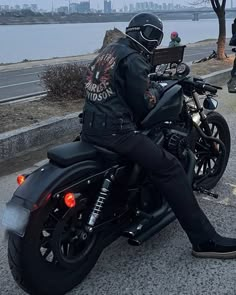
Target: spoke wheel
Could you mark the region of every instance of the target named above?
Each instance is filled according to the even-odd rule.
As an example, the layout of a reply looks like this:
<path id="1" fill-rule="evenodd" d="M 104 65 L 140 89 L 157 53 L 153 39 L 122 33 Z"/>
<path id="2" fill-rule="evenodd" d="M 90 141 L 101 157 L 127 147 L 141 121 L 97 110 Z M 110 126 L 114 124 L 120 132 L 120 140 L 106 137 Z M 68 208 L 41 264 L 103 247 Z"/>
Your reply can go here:
<path id="1" fill-rule="evenodd" d="M 91 211 L 82 205 L 82 199 L 79 203 L 80 207 L 78 208 L 69 209 L 62 206 L 60 200 L 50 200 L 46 206 L 32 212 L 25 236 L 21 238 L 12 233 L 9 235 L 8 248 L 8 258 L 11 271 L 14 278 L 21 288 L 30 294 L 41 295 L 60 295 L 64 294 L 80 283 L 93 268 L 104 247 L 104 236 L 100 233 L 85 235 L 84 226 L 84 220 L 88 220 L 86 214 Z"/>
<path id="2" fill-rule="evenodd" d="M 216 112 L 208 113 L 208 123 L 213 137 L 219 139 L 223 142 L 225 146 L 226 152 L 224 153 L 221 147 L 218 143 L 214 143 L 214 147 L 210 141 L 206 140 L 199 135 L 195 129 L 195 134 L 192 148 L 195 154 L 196 159 L 195 174 L 194 180 L 196 184 L 206 189 L 212 189 L 218 182 L 222 176 L 226 168 L 228 162 L 230 151 L 230 133 L 229 128 L 226 121 L 221 115 Z"/>

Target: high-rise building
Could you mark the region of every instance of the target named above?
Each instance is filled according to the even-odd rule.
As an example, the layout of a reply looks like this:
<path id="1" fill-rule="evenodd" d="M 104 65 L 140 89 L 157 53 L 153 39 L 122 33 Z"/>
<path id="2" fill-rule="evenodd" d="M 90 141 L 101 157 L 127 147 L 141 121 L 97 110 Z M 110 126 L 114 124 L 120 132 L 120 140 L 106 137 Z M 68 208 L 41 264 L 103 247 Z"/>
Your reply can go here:
<path id="1" fill-rule="evenodd" d="M 112 11 L 112 5 L 111 0 L 104 0 L 104 13 L 111 13 Z"/>
<path id="2" fill-rule="evenodd" d="M 77 3 L 70 3 L 69 8 L 69 13 L 78 13 L 79 8 L 79 4 Z"/>
<path id="3" fill-rule="evenodd" d="M 129 12 L 131 12 L 131 13 L 135 11 L 135 9 L 134 4 L 130 4 L 129 7 Z"/>
<path id="4" fill-rule="evenodd" d="M 124 8 L 124 13 L 128 13 L 128 9 L 129 10 L 127 5 L 125 5 Z"/>
<path id="5" fill-rule="evenodd" d="M 81 13 L 89 13 L 90 11 L 90 1 L 82 1 L 79 3 L 78 12 Z"/>

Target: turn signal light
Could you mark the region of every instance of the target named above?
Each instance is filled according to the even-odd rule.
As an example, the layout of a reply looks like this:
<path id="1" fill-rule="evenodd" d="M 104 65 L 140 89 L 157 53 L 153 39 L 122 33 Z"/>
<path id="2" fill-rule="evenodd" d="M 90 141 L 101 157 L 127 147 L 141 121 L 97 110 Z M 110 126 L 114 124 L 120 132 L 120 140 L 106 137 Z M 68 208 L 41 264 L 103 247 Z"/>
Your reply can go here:
<path id="1" fill-rule="evenodd" d="M 65 205 L 70 208 L 72 208 L 76 206 L 76 199 L 74 194 L 72 193 L 67 193 L 64 198 Z"/>
<path id="2" fill-rule="evenodd" d="M 24 183 L 26 179 L 25 175 L 18 175 L 17 178 L 17 182 L 19 186 L 23 184 Z"/>

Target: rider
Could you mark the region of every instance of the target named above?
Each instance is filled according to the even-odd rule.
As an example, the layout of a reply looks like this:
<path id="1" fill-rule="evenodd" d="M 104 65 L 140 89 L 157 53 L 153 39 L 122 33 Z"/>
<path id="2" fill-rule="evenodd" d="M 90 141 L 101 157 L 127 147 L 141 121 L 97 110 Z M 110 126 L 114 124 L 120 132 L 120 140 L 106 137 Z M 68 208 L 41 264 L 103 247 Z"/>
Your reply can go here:
<path id="1" fill-rule="evenodd" d="M 86 88 L 86 99 L 84 107 L 84 115 L 82 131 L 82 140 L 94 144 L 102 146 L 123 155 L 152 173 L 155 184 L 160 188 L 188 237 L 193 247 L 192 254 L 197 257 L 226 258 L 236 258 L 236 239 L 221 237 L 215 230 L 199 206 L 196 200 L 184 170 L 177 158 L 160 146 L 155 144 L 149 138 L 138 131 L 138 127 L 141 121 L 156 103 L 162 92 L 161 86 L 151 87 L 148 76 L 150 70 L 149 57 L 157 46 L 161 44 L 163 36 L 163 24 L 158 17 L 150 13 L 140 13 L 132 18 L 126 30 L 126 36 L 106 47 L 95 59 L 90 65 L 87 77 Z"/>

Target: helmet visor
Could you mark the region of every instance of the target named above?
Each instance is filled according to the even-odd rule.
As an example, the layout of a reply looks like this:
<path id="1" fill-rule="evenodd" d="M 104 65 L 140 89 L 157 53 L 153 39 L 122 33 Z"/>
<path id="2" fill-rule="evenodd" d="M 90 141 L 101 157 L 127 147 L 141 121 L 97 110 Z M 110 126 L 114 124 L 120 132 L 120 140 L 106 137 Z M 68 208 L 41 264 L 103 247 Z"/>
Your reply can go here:
<path id="1" fill-rule="evenodd" d="M 160 45 L 162 41 L 163 37 L 163 33 L 161 29 L 155 26 L 150 24 L 147 24 L 141 27 L 141 31 L 143 38 L 149 41 L 157 42 L 157 45 Z"/>

